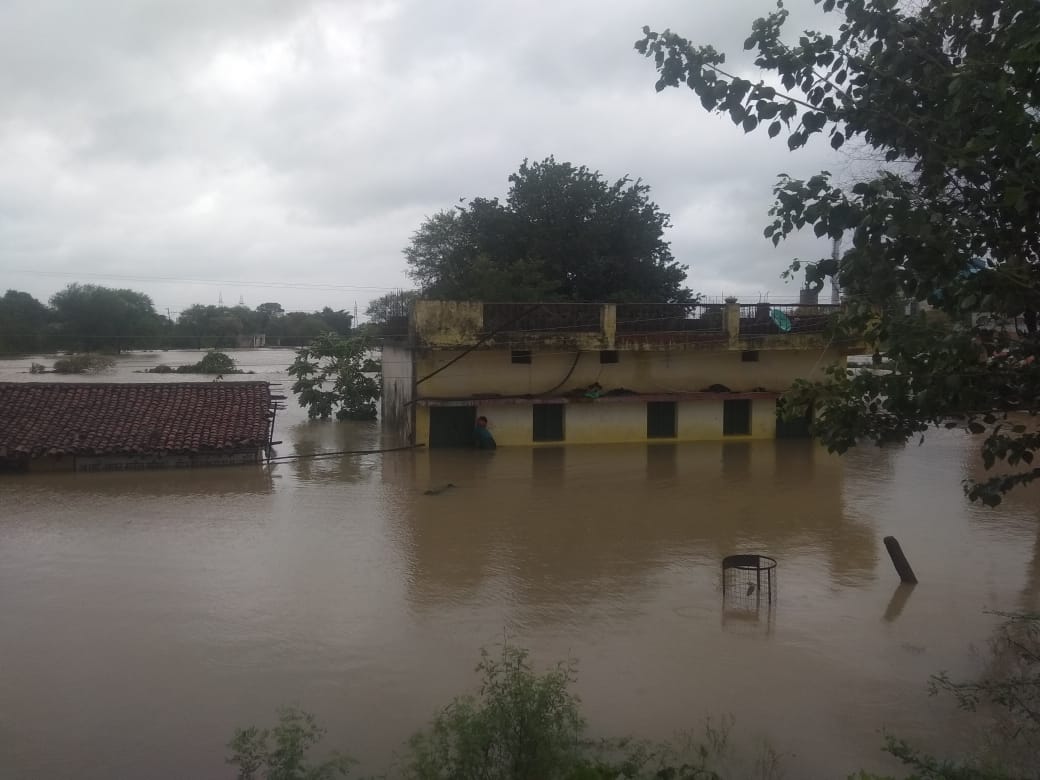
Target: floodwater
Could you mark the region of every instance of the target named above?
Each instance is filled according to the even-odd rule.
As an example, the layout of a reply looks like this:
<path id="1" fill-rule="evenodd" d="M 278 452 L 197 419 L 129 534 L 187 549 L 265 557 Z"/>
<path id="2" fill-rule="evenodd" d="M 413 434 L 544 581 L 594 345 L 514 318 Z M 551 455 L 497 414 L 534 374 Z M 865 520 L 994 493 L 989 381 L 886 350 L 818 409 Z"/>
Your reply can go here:
<path id="1" fill-rule="evenodd" d="M 328 727 L 327 744 L 357 756 L 366 772 L 392 771 L 396 749 L 453 695 L 474 690 L 479 650 L 507 639 L 529 648 L 539 666 L 570 657 L 578 662 L 578 691 L 593 734 L 665 739 L 725 714 L 734 715 L 733 742 L 748 746 L 765 740 L 782 755 L 787 777 L 844 777 L 855 769 L 892 770 L 893 762 L 881 753 L 882 729 L 940 751 L 960 748 L 972 721 L 925 690 L 929 673 L 974 674 L 996 619 L 984 609 L 1037 609 L 1040 581 L 1037 493 L 1020 493 L 996 511 L 970 505 L 959 490 L 962 478 L 979 473 L 964 435 L 942 431 L 919 447 L 865 448 L 838 459 L 808 442 L 608 446 L 482 452 L 414 451 L 186 472 L 8 475 L 0 479 L 0 775 L 7 777 L 135 778 L 232 777 L 224 746 L 236 726 L 272 723 L 277 706 L 297 703 Z M 376 424 L 309 422 L 291 399 L 276 426 L 280 455 L 378 447 L 383 440 Z M 732 552 L 763 552 L 779 560 L 776 606 L 721 600 L 719 561 Z M 289 391 L 289 350 L 237 351 L 241 366 Z M 132 372 L 155 363 L 195 362 L 197 352 L 124 356 L 109 381 L 163 381 L 166 377 Z M 881 539 L 896 534 L 922 583 L 908 592 L 898 584 Z M 34 381 L 26 360 L 0 362 L 0 381 Z M 434 496 L 423 491 L 450 483 L 456 486 Z"/>

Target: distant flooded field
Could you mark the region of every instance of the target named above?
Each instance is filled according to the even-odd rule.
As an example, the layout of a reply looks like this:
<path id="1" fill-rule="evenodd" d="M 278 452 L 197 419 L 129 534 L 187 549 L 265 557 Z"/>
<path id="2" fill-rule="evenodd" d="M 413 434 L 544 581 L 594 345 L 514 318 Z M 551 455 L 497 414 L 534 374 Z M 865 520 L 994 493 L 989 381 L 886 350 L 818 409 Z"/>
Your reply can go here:
<path id="1" fill-rule="evenodd" d="M 224 746 L 236 726 L 272 723 L 279 704 L 298 704 L 329 728 L 326 743 L 358 757 L 365 772 L 387 771 L 403 741 L 454 695 L 473 690 L 479 650 L 507 639 L 529 648 L 539 666 L 567 657 L 578 660 L 578 689 L 594 734 L 666 739 L 710 716 L 734 715 L 736 744 L 767 741 L 781 754 L 788 777 L 843 777 L 856 770 L 892 771 L 894 763 L 880 752 L 882 729 L 935 750 L 957 750 L 972 723 L 946 699 L 927 696 L 928 674 L 944 670 L 961 677 L 975 673 L 996 619 L 983 610 L 1040 609 L 1040 496 L 1021 492 L 996 511 L 967 504 L 959 483 L 979 473 L 969 439 L 944 430 L 920 446 L 862 449 L 840 458 L 802 441 L 459 451 L 412 451 L 184 472 L 2 475 L 0 494 L 0 775 L 15 777 L 231 777 Z M 311 423 L 291 398 L 275 426 L 280 456 L 386 445 L 376 423 Z M 760 552 L 777 558 L 778 594 L 774 607 L 723 609 L 719 563 L 733 552 Z M 0 381 L 169 381 L 169 376 L 135 373 L 153 365 L 196 362 L 198 351 L 123 355 L 112 374 L 74 377 L 28 375 L 30 359 L 0 361 Z M 277 382 L 289 396 L 291 350 L 233 350 L 246 379 Z M 897 535 L 922 584 L 901 591 L 881 539 Z"/>

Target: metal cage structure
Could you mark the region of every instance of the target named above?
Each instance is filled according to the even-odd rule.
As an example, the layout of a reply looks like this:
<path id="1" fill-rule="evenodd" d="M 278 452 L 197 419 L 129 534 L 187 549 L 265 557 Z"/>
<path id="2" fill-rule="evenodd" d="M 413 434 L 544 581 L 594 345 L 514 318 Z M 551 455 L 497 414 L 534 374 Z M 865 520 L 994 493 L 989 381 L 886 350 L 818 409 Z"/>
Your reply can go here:
<path id="1" fill-rule="evenodd" d="M 770 607 L 776 602 L 776 572 L 777 562 L 773 557 L 757 554 L 738 554 L 725 557 L 722 563 L 723 591 L 724 609 L 751 612 L 757 612 L 763 603 Z"/>

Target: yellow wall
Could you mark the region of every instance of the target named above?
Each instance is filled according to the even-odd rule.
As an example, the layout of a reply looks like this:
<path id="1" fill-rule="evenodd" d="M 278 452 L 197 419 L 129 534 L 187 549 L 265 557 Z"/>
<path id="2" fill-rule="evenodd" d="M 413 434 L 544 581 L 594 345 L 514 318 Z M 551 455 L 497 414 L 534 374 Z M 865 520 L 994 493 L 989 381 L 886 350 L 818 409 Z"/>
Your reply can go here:
<path id="1" fill-rule="evenodd" d="M 618 364 L 600 364 L 598 352 L 582 352 L 574 371 L 562 386 L 557 387 L 574 364 L 575 352 L 533 352 L 532 364 L 512 364 L 509 349 L 473 350 L 452 366 L 418 386 L 419 398 L 464 398 L 482 394 L 521 395 L 550 393 L 556 395 L 597 382 L 606 390 L 623 387 L 638 393 L 667 393 L 701 391 L 712 385 L 723 385 L 734 391 L 749 391 L 758 387 L 773 391 L 785 391 L 796 378 L 821 378 L 823 367 L 845 358 L 839 350 L 764 350 L 759 352 L 759 362 L 742 362 L 740 351 L 690 352 L 620 351 Z M 418 377 L 426 376 L 462 353 L 453 349 L 416 353 Z"/>
<path id="2" fill-rule="evenodd" d="M 564 405 L 564 444 L 644 442 L 648 440 L 646 434 L 646 404 L 640 401 L 613 402 L 597 401 L 568 403 Z M 751 434 L 744 436 L 723 436 L 723 399 L 680 401 L 677 406 L 677 435 L 675 439 L 653 439 L 648 441 L 684 441 L 769 439 L 775 436 L 775 402 L 771 399 L 752 399 Z M 486 416 L 498 444 L 502 446 L 541 446 L 532 439 L 532 404 L 476 403 L 477 415 Z M 429 445 L 429 407 L 418 407 L 416 415 L 416 442 Z"/>
<path id="3" fill-rule="evenodd" d="M 564 413 L 564 426 L 566 441 L 577 443 L 608 443 L 642 441 L 646 439 L 646 411 L 645 404 L 632 402 L 620 403 L 601 403 L 594 401 L 588 403 L 567 404 Z"/>

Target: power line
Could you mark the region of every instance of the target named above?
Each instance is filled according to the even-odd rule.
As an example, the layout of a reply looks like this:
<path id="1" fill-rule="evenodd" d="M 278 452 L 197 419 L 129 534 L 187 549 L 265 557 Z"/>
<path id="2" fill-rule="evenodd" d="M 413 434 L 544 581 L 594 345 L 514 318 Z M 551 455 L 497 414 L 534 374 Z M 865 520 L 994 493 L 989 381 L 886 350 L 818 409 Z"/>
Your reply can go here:
<path id="1" fill-rule="evenodd" d="M 185 283 L 209 285 L 231 285 L 283 289 L 328 290 L 350 291 L 361 290 L 386 292 L 399 289 L 399 287 L 392 287 L 320 283 L 230 280 L 222 279 L 212 279 L 122 274 L 113 274 L 49 271 L 23 269 L 9 269 L 8 273 L 17 273 L 29 275 L 51 277 L 70 277 L 96 279 L 114 281 L 128 281 L 170 283 Z"/>

